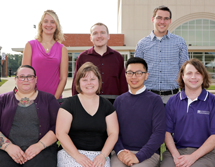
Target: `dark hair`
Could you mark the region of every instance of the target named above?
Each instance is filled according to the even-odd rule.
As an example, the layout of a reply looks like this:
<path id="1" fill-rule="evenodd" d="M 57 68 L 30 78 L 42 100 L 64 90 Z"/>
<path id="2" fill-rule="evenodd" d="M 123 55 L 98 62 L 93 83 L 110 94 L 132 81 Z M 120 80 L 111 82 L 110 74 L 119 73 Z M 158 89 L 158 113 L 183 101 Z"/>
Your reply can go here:
<path id="1" fill-rule="evenodd" d="M 160 6 L 154 9 L 153 13 L 153 17 L 155 17 L 158 10 L 168 11 L 170 14 L 170 20 L 172 18 L 172 14 L 170 9 L 168 7 L 161 5 L 163 6 Z"/>
<path id="2" fill-rule="evenodd" d="M 17 70 L 15 74 L 17 77 L 18 72 L 20 68 L 29 68 L 33 70 L 34 74 L 34 76 L 36 76 L 36 72 L 34 68 L 32 66 L 28 65 L 21 65 Z"/>
<path id="3" fill-rule="evenodd" d="M 131 57 L 126 63 L 126 70 L 129 64 L 139 64 L 137 63 L 142 64 L 143 64 L 143 66 L 147 73 L 148 69 L 148 67 L 146 61 L 143 59 L 139 57 Z"/>
<path id="4" fill-rule="evenodd" d="M 177 81 L 179 85 L 179 86 L 181 89 L 185 87 L 184 80 L 183 82 L 182 76 L 184 75 L 184 71 L 186 67 L 187 64 L 189 64 L 193 65 L 196 69 L 203 77 L 202 89 L 203 88 L 208 88 L 210 85 L 210 80 L 209 75 L 206 69 L 200 60 L 193 58 L 195 59 L 191 59 L 185 62 L 180 69 Z"/>
<path id="5" fill-rule="evenodd" d="M 75 84 L 76 90 L 78 93 L 82 93 L 82 91 L 80 87 L 80 79 L 86 76 L 87 72 L 93 71 L 92 72 L 95 74 L 99 81 L 99 86 L 97 91 L 95 92 L 99 94 L 102 86 L 102 81 L 101 76 L 98 69 L 94 64 L 90 62 L 87 62 L 85 63 L 81 66 L 77 72 L 75 80 Z"/>

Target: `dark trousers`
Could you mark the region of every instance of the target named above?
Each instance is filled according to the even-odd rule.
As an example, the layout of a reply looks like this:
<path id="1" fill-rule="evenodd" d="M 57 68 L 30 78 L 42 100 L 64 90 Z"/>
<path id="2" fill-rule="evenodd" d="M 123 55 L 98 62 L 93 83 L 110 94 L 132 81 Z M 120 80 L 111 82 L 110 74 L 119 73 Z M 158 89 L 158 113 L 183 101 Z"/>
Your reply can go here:
<path id="1" fill-rule="evenodd" d="M 54 145 L 50 146 L 43 150 L 37 155 L 32 159 L 27 161 L 26 163 L 22 165 L 18 164 L 10 157 L 8 153 L 2 150 L 0 150 L 0 166 L 3 167 L 56 167 L 57 165 L 57 146 L 56 144 L 52 144 Z"/>

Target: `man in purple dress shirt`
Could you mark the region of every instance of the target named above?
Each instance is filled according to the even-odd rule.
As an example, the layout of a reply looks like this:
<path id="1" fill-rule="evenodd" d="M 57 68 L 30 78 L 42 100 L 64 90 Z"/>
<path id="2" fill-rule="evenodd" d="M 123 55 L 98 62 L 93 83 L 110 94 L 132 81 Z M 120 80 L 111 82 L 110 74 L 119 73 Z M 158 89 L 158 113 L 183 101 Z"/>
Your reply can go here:
<path id="1" fill-rule="evenodd" d="M 140 167 L 158 167 L 160 160 L 159 150 L 160 146 L 164 141 L 166 125 L 165 112 L 164 106 L 160 96 L 151 92 L 146 89 L 144 82 L 148 77 L 147 66 L 146 62 L 141 58 L 137 57 L 133 57 L 128 60 L 126 64 L 126 78 L 129 85 L 129 91 L 117 97 L 114 103 L 114 106 L 116 110 L 119 123 L 119 137 L 117 142 L 114 148 L 115 152 L 111 159 L 111 167 L 125 167 L 129 166 Z"/>
<path id="2" fill-rule="evenodd" d="M 170 98 L 166 105 L 166 124 L 167 126 L 165 138 L 165 142 L 168 149 L 163 155 L 163 159 L 161 167 L 170 167 L 174 166 L 179 167 L 214 167 L 215 165 L 215 100 L 215 96 L 204 89 L 209 87 L 210 82 L 208 73 L 203 64 L 199 60 L 195 59 L 191 59 L 183 64 L 179 72 L 178 79 L 179 86 L 183 90 Z"/>
<path id="3" fill-rule="evenodd" d="M 73 79 L 72 89 L 72 93 L 73 95 L 77 94 L 77 92 L 75 88 L 75 80 L 76 74 L 78 70 L 81 66 L 83 64 L 86 62 L 91 62 L 98 67 L 102 77 L 102 84 L 101 95 L 111 95 L 115 97 L 114 95 L 119 95 L 127 91 L 128 91 L 128 86 L 126 82 L 125 76 L 124 61 L 123 57 L 116 51 L 107 46 L 107 43 L 110 38 L 109 32 L 107 27 L 105 24 L 101 23 L 97 23 L 92 26 L 90 30 L 91 34 L 90 39 L 92 42 L 94 46 L 90 49 L 85 51 L 80 54 L 76 61 L 75 72 Z"/>

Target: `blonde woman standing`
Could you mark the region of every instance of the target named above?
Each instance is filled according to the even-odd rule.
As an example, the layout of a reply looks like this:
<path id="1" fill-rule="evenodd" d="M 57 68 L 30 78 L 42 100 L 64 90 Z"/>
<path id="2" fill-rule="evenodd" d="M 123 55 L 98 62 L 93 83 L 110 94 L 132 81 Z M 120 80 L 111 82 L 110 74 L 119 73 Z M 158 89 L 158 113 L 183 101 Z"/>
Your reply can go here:
<path id="1" fill-rule="evenodd" d="M 38 25 L 38 33 L 35 40 L 32 40 L 27 43 L 25 47 L 23 56 L 22 65 L 30 65 L 36 70 L 38 79 L 37 85 L 37 89 L 43 91 L 50 93 L 54 95 L 56 99 L 60 98 L 66 84 L 68 69 L 68 53 L 66 47 L 61 44 L 64 39 L 59 20 L 57 14 L 52 10 L 46 10 L 43 14 L 40 21 Z"/>

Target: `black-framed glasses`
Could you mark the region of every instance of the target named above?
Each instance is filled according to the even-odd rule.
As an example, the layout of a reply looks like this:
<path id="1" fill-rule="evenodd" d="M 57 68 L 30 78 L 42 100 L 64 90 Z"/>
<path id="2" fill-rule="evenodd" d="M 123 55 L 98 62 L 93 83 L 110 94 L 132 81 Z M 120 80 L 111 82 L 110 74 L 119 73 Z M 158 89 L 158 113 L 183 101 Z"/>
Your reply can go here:
<path id="1" fill-rule="evenodd" d="M 19 81 L 24 81 L 27 77 L 27 81 L 30 81 L 34 79 L 35 77 L 35 75 L 29 75 L 25 76 L 21 75 L 22 76 L 16 76 L 16 79 L 17 77 Z"/>
<path id="2" fill-rule="evenodd" d="M 126 71 L 126 75 L 129 77 L 131 77 L 135 74 L 137 77 L 141 77 L 144 72 L 146 75 L 147 72 L 138 71 L 134 72 L 130 71 Z"/>
<path id="3" fill-rule="evenodd" d="M 158 17 L 154 17 L 159 21 L 165 20 L 164 21 L 166 22 L 170 20 L 170 18 L 169 17 L 165 17 L 163 18 L 159 16 L 156 16 Z"/>

